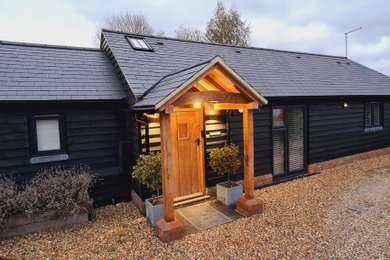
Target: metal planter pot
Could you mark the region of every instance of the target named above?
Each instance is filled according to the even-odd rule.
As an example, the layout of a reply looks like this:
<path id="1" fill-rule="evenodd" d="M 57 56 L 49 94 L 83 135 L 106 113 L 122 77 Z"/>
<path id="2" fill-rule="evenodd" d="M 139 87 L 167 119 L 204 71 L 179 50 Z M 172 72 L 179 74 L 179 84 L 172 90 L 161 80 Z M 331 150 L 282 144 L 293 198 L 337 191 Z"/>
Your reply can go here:
<path id="1" fill-rule="evenodd" d="M 234 187 L 225 187 L 225 185 L 229 182 L 225 182 L 217 184 L 216 189 L 217 187 L 217 200 L 229 207 L 235 207 L 237 199 L 241 198 L 243 195 L 243 185 L 239 184 L 238 184 Z"/>
<path id="2" fill-rule="evenodd" d="M 146 212 L 146 216 L 147 220 L 151 225 L 154 229 L 155 227 L 155 223 L 159 220 L 163 218 L 164 210 L 163 204 L 155 205 L 155 207 L 152 203 L 153 199 L 151 198 L 145 200 Z"/>

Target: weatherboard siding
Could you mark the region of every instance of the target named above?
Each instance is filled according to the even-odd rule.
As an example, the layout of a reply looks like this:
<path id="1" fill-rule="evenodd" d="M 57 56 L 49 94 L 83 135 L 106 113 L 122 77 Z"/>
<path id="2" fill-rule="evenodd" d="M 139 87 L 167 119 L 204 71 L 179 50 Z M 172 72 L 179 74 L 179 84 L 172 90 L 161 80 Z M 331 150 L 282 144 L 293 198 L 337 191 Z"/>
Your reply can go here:
<path id="1" fill-rule="evenodd" d="M 255 176 L 257 176 L 272 173 L 272 153 L 271 130 L 271 120 L 270 109 L 267 105 L 259 109 L 254 111 L 254 159 L 255 164 L 254 169 Z M 243 123 L 242 114 L 235 110 L 229 122 L 230 128 L 229 134 L 231 142 L 239 146 L 240 154 L 240 158 L 243 159 L 243 132 L 242 125 Z M 208 186 L 214 185 L 226 178 L 213 175 L 210 175 L 208 179 Z M 240 167 L 238 173 L 232 179 L 243 179 L 243 167 Z"/>
<path id="2" fill-rule="evenodd" d="M 390 103 L 387 101 L 383 102 L 383 130 L 365 133 L 364 115 L 365 117 L 365 103 L 375 101 L 369 98 L 350 101 L 347 100 L 348 108 L 343 107 L 344 101 L 330 101 L 314 102 L 309 104 L 309 121 L 308 125 L 309 131 L 309 163 L 316 163 L 354 154 L 382 148 L 390 146 Z"/>
<path id="3" fill-rule="evenodd" d="M 123 174 L 120 168 L 121 162 L 119 154 L 119 143 L 126 140 L 126 131 L 125 122 L 119 109 L 119 104 L 114 103 L 104 104 L 84 103 L 86 104 L 50 105 L 2 105 L 0 115 L 0 174 L 12 173 L 19 181 L 29 180 L 37 171 L 50 167 L 60 165 L 68 167 L 80 164 L 88 164 L 97 175 L 99 179 L 92 193 L 95 200 L 95 204 L 100 205 L 129 199 L 130 181 L 129 174 Z M 65 136 L 66 152 L 69 156 L 69 160 L 35 164 L 30 163 L 31 155 L 30 151 L 29 122 L 30 117 L 39 114 L 59 114 L 64 117 L 66 132 Z"/>

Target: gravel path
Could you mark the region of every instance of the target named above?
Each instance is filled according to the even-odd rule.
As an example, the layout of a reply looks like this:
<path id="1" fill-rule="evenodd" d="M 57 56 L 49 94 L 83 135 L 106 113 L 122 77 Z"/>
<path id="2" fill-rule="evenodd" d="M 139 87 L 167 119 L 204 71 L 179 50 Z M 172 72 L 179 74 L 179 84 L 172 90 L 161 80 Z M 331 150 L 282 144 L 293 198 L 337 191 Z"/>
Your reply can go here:
<path id="1" fill-rule="evenodd" d="M 0 242 L 0 255 L 20 259 L 116 259 L 147 258 L 205 259 L 216 258 L 243 259 L 369 259 L 390 259 L 390 156 L 384 156 L 325 171 L 320 174 L 286 183 L 257 190 L 254 194 L 266 202 L 266 209 L 264 214 L 242 219 L 188 236 L 179 241 L 163 244 L 153 235 L 153 231 L 132 203 L 125 203 L 96 209 L 97 221 L 58 230 L 38 233 Z M 352 205 L 367 208 L 366 212 L 360 213 L 349 210 Z"/>

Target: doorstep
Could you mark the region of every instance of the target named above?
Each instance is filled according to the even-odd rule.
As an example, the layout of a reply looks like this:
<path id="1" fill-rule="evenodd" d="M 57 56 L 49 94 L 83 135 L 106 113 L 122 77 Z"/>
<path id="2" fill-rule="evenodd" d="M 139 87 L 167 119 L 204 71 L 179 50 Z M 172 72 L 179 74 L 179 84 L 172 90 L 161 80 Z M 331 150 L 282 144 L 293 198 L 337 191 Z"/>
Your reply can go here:
<path id="1" fill-rule="evenodd" d="M 245 216 L 242 215 L 233 208 L 228 208 L 221 203 L 215 200 L 209 200 L 209 201 L 198 203 L 196 204 L 175 209 L 175 216 L 179 221 L 183 223 L 184 227 L 184 235 L 192 234 L 204 230 L 211 228 L 234 221 Z"/>

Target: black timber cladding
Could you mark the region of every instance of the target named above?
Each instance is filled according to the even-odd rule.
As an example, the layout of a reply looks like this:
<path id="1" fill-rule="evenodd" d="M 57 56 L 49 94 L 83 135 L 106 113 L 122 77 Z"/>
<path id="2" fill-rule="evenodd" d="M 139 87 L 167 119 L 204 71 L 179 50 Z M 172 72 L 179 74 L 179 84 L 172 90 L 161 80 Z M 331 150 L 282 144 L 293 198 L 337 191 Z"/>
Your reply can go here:
<path id="1" fill-rule="evenodd" d="M 270 99 L 269 105 L 263 106 L 258 110 L 254 110 L 254 140 L 255 162 L 255 176 L 272 173 L 273 169 L 272 132 L 272 107 L 301 105 L 305 106 L 306 116 L 306 147 L 305 162 L 309 164 L 333 159 L 354 154 L 382 148 L 390 146 L 390 102 L 385 98 L 366 97 L 362 98 L 352 97 L 342 99 L 338 98 L 292 99 Z M 366 103 L 375 101 L 381 103 L 383 108 L 383 130 L 367 132 L 364 122 L 365 112 L 364 108 Z M 243 145 L 242 114 L 235 110 L 229 121 L 229 136 L 231 142 L 239 145 L 241 160 L 243 157 Z M 206 186 L 212 186 L 226 179 L 226 176 L 217 176 L 208 168 L 206 171 Z M 243 178 L 242 166 L 237 175 L 232 178 L 237 180 Z M 208 118 L 205 116 L 206 130 Z M 349 105 L 346 109 L 344 106 L 345 102 Z"/>
<path id="2" fill-rule="evenodd" d="M 130 199 L 130 190 L 131 180 L 129 170 L 123 172 L 121 168 L 122 157 L 119 153 L 121 143 L 126 142 L 134 146 L 137 142 L 136 136 L 132 139 L 128 139 L 125 126 L 127 121 L 119 103 L 95 103 L 87 102 L 83 104 L 70 103 L 66 104 L 4 104 L 0 105 L 1 110 L 0 115 L 0 167 L 0 174 L 12 173 L 20 181 L 28 180 L 38 171 L 53 166 L 62 165 L 68 167 L 80 164 L 89 164 L 99 180 L 93 190 L 95 205 L 101 205 Z M 32 116 L 49 114 L 54 113 L 62 115 L 66 122 L 66 152 L 69 156 L 69 160 L 46 163 L 36 164 L 30 164 L 31 152 L 30 154 L 29 121 Z M 131 161 L 135 158 L 135 154 L 128 154 L 124 161 Z"/>
<path id="3" fill-rule="evenodd" d="M 266 174 L 272 173 L 272 158 L 271 125 L 271 111 L 269 106 L 264 106 L 259 109 L 255 110 L 253 115 L 254 123 L 254 161 L 255 163 L 254 168 L 254 172 L 255 176 L 258 176 Z M 238 145 L 240 150 L 240 156 L 243 160 L 243 121 L 242 114 L 235 110 L 230 120 L 230 141 Z M 237 175 L 232 178 L 234 179 L 243 179 L 243 167 L 241 167 Z"/>
<path id="4" fill-rule="evenodd" d="M 309 103 L 308 126 L 309 140 L 308 144 L 309 152 L 309 163 L 314 163 L 319 162 L 368 151 L 382 148 L 390 146 L 390 103 L 387 99 L 383 98 L 376 99 L 372 97 L 367 98 L 338 100 L 329 101 L 325 100 Z M 383 110 L 383 130 L 368 132 L 365 131 L 365 104 L 373 101 L 378 101 L 382 104 Z M 345 101 L 348 105 L 347 109 L 343 107 Z"/>

